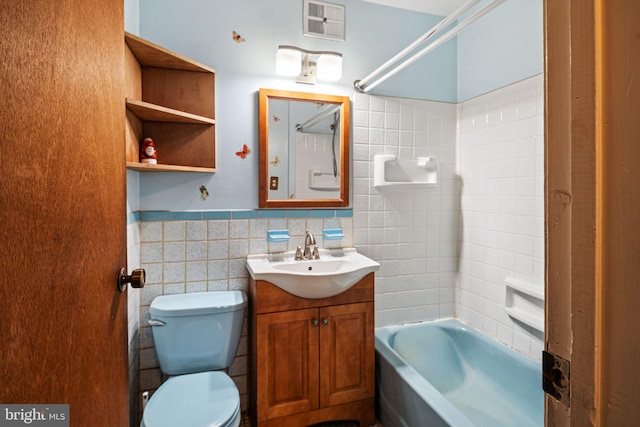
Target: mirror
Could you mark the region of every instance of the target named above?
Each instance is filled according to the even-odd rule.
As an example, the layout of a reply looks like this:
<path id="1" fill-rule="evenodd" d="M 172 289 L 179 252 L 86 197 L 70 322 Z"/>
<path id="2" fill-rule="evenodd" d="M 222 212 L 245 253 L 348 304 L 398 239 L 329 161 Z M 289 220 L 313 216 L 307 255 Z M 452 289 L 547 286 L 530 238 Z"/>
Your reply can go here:
<path id="1" fill-rule="evenodd" d="M 348 97 L 267 89 L 260 89 L 259 96 L 259 208 L 303 208 L 326 207 L 349 207 L 349 123 L 350 101 Z"/>

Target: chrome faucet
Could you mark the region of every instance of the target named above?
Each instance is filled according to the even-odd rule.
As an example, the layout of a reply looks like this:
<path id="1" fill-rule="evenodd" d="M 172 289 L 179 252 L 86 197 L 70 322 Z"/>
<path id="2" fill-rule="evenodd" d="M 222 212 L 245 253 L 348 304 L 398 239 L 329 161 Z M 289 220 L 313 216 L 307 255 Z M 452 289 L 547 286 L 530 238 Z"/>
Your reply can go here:
<path id="1" fill-rule="evenodd" d="M 304 248 L 301 259 L 319 259 L 319 254 L 317 245 L 313 234 L 308 231 L 306 231 L 305 239 Z"/>

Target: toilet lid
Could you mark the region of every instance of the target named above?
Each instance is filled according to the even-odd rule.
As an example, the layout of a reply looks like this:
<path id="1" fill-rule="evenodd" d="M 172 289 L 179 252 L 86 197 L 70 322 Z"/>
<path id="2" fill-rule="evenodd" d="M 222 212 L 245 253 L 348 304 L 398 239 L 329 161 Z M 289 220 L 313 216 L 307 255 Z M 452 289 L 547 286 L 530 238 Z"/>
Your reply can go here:
<path id="1" fill-rule="evenodd" d="M 143 419 L 145 427 L 173 427 L 177 426 L 210 427 L 218 427 L 227 426 L 239 413 L 240 400 L 237 388 L 229 376 L 222 372 L 205 372 L 200 373 L 176 376 L 169 379 L 153 394 L 144 411 Z"/>

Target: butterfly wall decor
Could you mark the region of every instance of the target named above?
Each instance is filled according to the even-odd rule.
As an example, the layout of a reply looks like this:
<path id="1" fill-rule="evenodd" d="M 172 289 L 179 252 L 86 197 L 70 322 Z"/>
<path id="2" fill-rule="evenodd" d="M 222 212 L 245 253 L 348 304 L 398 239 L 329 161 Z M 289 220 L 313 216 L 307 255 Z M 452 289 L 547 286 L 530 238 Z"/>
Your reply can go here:
<path id="1" fill-rule="evenodd" d="M 238 43 L 241 43 L 246 41 L 240 34 L 235 31 L 233 31 L 233 35 L 232 36 L 234 41 Z"/>
<path id="2" fill-rule="evenodd" d="M 239 151 L 234 154 L 242 159 L 245 159 L 247 155 L 251 153 L 251 150 L 246 146 L 248 145 L 244 144 L 243 145 L 242 151 Z"/>
<path id="3" fill-rule="evenodd" d="M 204 201 L 209 197 L 209 193 L 207 189 L 204 185 L 201 185 L 199 188 L 200 194 L 200 198 L 203 202 Z"/>

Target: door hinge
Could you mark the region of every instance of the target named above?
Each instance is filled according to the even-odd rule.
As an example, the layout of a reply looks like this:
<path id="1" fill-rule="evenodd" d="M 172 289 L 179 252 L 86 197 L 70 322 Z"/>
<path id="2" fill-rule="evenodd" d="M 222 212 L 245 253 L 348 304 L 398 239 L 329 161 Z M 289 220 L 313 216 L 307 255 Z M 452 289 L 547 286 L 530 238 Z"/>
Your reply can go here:
<path id="1" fill-rule="evenodd" d="M 570 407 L 570 361 L 564 359 L 550 352 L 543 351 L 542 366 L 543 379 L 542 380 L 544 392 L 554 398 L 568 407 Z"/>

